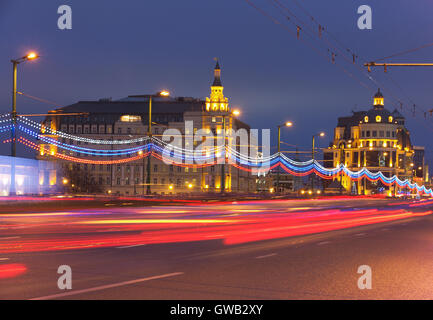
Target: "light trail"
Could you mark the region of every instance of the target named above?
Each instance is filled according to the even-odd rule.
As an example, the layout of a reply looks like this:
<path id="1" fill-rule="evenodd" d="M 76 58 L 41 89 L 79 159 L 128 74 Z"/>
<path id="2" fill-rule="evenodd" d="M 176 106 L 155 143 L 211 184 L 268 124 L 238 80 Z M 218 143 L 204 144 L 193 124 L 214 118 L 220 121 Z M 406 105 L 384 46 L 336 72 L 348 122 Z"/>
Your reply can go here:
<path id="1" fill-rule="evenodd" d="M 223 244 L 228 245 L 267 240 L 310 234 L 421 216 L 432 213 L 433 201 L 412 202 L 406 201 L 385 202 L 381 199 L 369 199 L 358 209 L 345 208 L 346 201 L 341 199 L 339 203 L 304 199 L 301 207 L 299 200 L 254 201 L 235 204 L 225 203 L 175 206 L 146 209 L 142 207 L 114 208 L 110 212 L 106 209 L 72 210 L 54 215 L 42 213 L 26 214 L 0 215 L 0 227 L 5 238 L 0 238 L 0 254 L 27 252 L 55 251 L 111 247 L 130 247 L 149 244 L 176 243 L 197 241 L 220 240 Z M 16 229 L 20 229 L 21 237 L 6 237 L 16 235 Z M 322 202 L 324 207 L 317 207 Z M 108 213 L 111 219 L 106 219 Z"/>

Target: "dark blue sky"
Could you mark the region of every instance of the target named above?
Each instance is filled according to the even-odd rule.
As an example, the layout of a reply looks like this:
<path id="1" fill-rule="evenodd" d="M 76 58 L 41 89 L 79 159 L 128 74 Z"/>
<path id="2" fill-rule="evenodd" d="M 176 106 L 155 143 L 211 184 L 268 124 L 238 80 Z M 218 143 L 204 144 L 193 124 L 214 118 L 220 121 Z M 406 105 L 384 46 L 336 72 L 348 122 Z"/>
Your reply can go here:
<path id="1" fill-rule="evenodd" d="M 338 66 L 334 65 L 286 30 L 276 25 L 242 0 L 146 0 L 40 1 L 0 0 L 0 106 L 2 113 L 10 110 L 11 72 L 10 59 L 20 57 L 29 49 L 37 50 L 43 58 L 19 66 L 19 90 L 64 105 L 87 99 L 93 100 L 104 97 L 120 98 L 132 94 L 151 93 L 167 87 L 176 96 L 204 97 L 208 95 L 214 64 L 213 57 L 219 57 L 222 70 L 222 81 L 231 106 L 242 109 L 242 119 L 255 128 L 274 128 L 280 121 L 293 120 L 295 127 L 283 131 L 283 141 L 309 149 L 312 132 L 325 130 L 328 136 L 319 143 L 325 147 L 332 137 L 338 116 L 350 115 L 352 109 L 359 110 L 369 108 L 377 86 L 366 78 L 360 70 L 345 62 L 341 53 L 336 58 Z M 359 1 L 337 0 L 298 0 L 329 32 L 364 59 L 373 60 L 422 45 L 433 41 L 433 2 L 428 0 L 367 0 Z M 393 110 L 395 105 L 389 95 L 403 100 L 406 106 L 412 105 L 407 96 L 423 109 L 433 109 L 432 85 L 433 68 L 390 69 L 389 76 L 378 69 L 371 75 L 381 83 L 387 109 Z M 420 114 L 415 118 L 406 112 L 414 144 L 426 146 L 432 156 L 432 119 L 425 121 Z M 71 5 L 73 13 L 73 30 L 62 31 L 57 28 L 57 7 L 63 4 Z M 359 30 L 357 26 L 357 7 L 363 4 L 369 4 L 373 10 L 373 30 Z M 47 112 L 52 106 L 18 97 L 18 110 L 27 113 Z M 395 58 L 391 61 L 432 62 L 433 46 L 414 53 Z M 311 26 L 309 19 L 293 0 L 278 0 Z M 250 0 L 278 18 L 282 17 L 268 0 Z M 327 55 L 326 42 L 314 40 L 310 42 Z M 341 66 L 370 87 L 366 89 L 359 81 L 342 71 Z M 297 28 L 287 23 L 293 33 Z M 301 37 L 310 40 L 302 31 Z"/>

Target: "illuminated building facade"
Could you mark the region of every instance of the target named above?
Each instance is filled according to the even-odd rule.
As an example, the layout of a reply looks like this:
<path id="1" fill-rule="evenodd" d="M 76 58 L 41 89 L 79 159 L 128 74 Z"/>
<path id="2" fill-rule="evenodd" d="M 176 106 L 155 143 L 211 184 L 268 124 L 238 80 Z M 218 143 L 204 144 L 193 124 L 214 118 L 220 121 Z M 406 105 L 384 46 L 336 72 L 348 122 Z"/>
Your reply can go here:
<path id="1" fill-rule="evenodd" d="M 392 113 L 385 108 L 383 96 L 379 89 L 373 98 L 373 106 L 367 111 L 355 111 L 352 116 L 338 118 L 338 123 L 335 129 L 333 142 L 324 152 L 324 163 L 326 167 L 335 167 L 343 164 L 351 170 L 356 171 L 364 167 L 373 172 L 381 171 L 385 176 L 390 177 L 396 175 L 401 179 L 413 179 L 413 162 L 414 150 L 410 138 L 410 133 L 405 127 L 405 119 L 396 108 Z M 367 194 L 380 192 L 387 188 L 377 182 L 372 182 L 365 179 L 358 181 L 353 181 L 348 177 L 344 175 L 337 178 L 347 192 L 362 194 Z M 390 190 L 387 192 L 394 192 L 397 190 Z"/>
<path id="2" fill-rule="evenodd" d="M 53 115 L 46 118 L 43 125 L 73 135 L 85 138 L 101 140 L 128 140 L 147 136 L 149 132 L 149 95 L 133 95 L 119 100 L 103 99 L 96 101 L 83 101 L 52 111 Z M 214 80 L 212 84 L 210 96 L 204 100 L 190 97 L 173 97 L 161 95 L 152 97 L 151 128 L 151 136 L 161 139 L 165 129 L 177 129 L 182 133 L 183 149 L 195 149 L 200 143 L 191 139 L 198 130 L 203 129 L 216 135 L 226 128 L 228 135 L 231 130 L 245 129 L 249 133 L 250 127 L 238 119 L 229 107 L 228 98 L 224 96 L 219 63 L 217 62 L 214 72 Z M 221 192 L 221 182 L 224 181 L 224 192 L 253 192 L 255 188 L 255 178 L 250 174 L 235 168 L 228 164 L 218 164 L 203 168 L 169 165 L 158 159 L 150 156 L 150 185 L 152 194 L 174 194 L 205 192 Z M 73 163 L 50 156 L 57 152 L 79 158 L 98 160 L 103 158 L 83 153 L 57 149 L 54 145 L 44 145 L 50 152 L 38 154 L 38 158 L 60 162 L 63 167 L 63 172 L 58 171 L 58 178 L 80 172 L 86 185 L 77 191 L 77 185 L 82 183 L 76 183 L 74 192 L 103 193 L 117 195 L 143 195 L 147 193 L 148 177 L 148 158 L 117 164 L 97 164 Z M 94 143 L 83 142 L 52 135 L 50 137 L 66 144 L 78 144 L 85 148 L 104 149 L 110 148 L 114 150 L 133 146 L 129 145 L 102 145 Z M 229 137 L 226 140 L 227 145 L 234 146 L 233 139 Z M 194 125 L 190 128 L 184 124 L 191 121 Z M 113 161 L 121 157 L 112 156 Z M 91 191 L 85 186 L 92 186 Z M 141 142 L 134 146 L 145 144 Z"/>

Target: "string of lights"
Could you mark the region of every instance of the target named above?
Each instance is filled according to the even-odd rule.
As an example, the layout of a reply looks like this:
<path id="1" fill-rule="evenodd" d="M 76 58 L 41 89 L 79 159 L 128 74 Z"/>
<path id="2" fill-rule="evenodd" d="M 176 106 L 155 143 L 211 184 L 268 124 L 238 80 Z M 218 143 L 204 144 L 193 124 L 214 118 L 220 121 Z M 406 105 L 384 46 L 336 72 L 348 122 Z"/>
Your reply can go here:
<path id="1" fill-rule="evenodd" d="M 280 152 L 264 157 L 253 157 L 241 153 L 229 146 L 223 146 L 223 149 L 218 148 L 204 155 L 202 151 L 191 153 L 189 149 L 177 148 L 182 152 L 168 151 L 166 148 L 168 144 L 159 139 L 153 139 L 146 144 L 127 149 L 113 150 L 94 149 L 70 145 L 42 135 L 19 124 L 18 129 L 31 137 L 42 140 L 48 145 L 35 143 L 21 136 L 16 140 L 21 144 L 37 151 L 42 155 L 46 155 L 72 162 L 88 164 L 121 164 L 139 160 L 151 156 L 168 164 L 185 167 L 200 168 L 221 164 L 216 159 L 226 159 L 227 163 L 241 170 L 260 174 L 279 167 L 293 176 L 307 176 L 311 174 L 315 174 L 324 179 L 333 179 L 343 174 L 355 181 L 365 178 L 370 181 L 380 181 L 387 186 L 397 185 L 402 188 L 416 189 L 418 192 L 433 195 L 432 190 L 407 180 L 401 180 L 397 176 L 387 177 L 380 171 L 373 173 L 364 167 L 357 171 L 352 171 L 342 164 L 335 168 L 326 168 L 315 160 L 297 161 L 289 158 Z M 108 160 L 81 158 L 59 152 L 50 146 L 59 147 L 64 150 L 91 155 L 97 157 L 112 157 Z M 14 126 L 10 124 L 0 125 L 0 132 L 7 132 L 12 130 Z M 0 123 L 10 122 L 10 118 L 4 115 L 0 117 Z M 11 143 L 14 139 L 6 139 L 3 143 Z M 113 156 L 126 156 L 120 159 L 113 159 Z M 63 132 L 55 131 L 59 136 Z M 193 163 L 198 161 L 206 163 Z"/>

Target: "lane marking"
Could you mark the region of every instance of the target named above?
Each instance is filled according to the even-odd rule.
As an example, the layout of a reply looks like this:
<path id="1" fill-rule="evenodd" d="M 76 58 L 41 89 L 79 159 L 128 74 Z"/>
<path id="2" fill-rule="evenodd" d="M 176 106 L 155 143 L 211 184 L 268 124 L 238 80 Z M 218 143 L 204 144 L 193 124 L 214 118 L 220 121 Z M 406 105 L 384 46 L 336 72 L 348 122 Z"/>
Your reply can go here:
<path id="1" fill-rule="evenodd" d="M 147 244 L 134 244 L 136 245 L 132 245 L 124 246 L 117 247 L 115 248 L 121 249 L 125 248 L 129 248 L 141 246 L 145 246 Z"/>
<path id="2" fill-rule="evenodd" d="M 185 274 L 182 272 L 171 273 L 144 278 L 127 281 L 106 285 L 85 289 L 72 291 L 63 293 L 45 296 L 29 299 L 30 300 L 46 300 L 58 298 L 75 295 L 85 293 L 98 291 L 127 285 L 134 284 L 147 281 L 154 280 L 171 277 L 180 275 Z"/>
<path id="3" fill-rule="evenodd" d="M 355 234 L 355 236 L 363 236 L 367 234 L 365 233 L 359 233 Z"/>
<path id="4" fill-rule="evenodd" d="M 269 254 L 260 256 L 257 256 L 256 259 L 261 259 L 277 255 L 277 253 L 273 253 Z"/>
<path id="5" fill-rule="evenodd" d="M 9 237 L 0 237 L 0 240 L 15 239 L 20 238 L 20 236 L 13 236 Z"/>
<path id="6" fill-rule="evenodd" d="M 10 260 L 10 258 L 0 258 L 0 261 L 3 261 Z"/>

